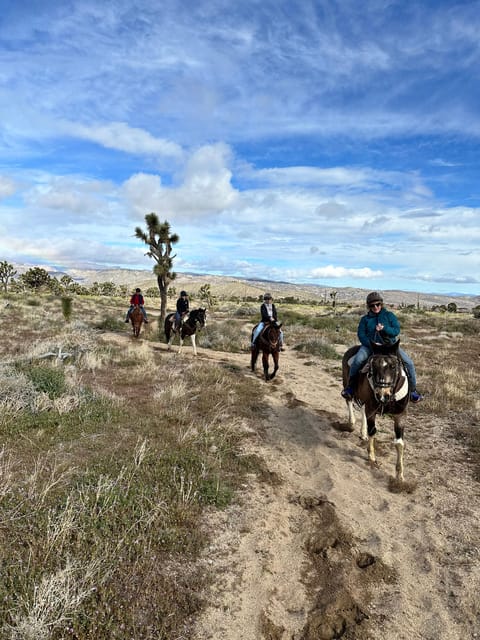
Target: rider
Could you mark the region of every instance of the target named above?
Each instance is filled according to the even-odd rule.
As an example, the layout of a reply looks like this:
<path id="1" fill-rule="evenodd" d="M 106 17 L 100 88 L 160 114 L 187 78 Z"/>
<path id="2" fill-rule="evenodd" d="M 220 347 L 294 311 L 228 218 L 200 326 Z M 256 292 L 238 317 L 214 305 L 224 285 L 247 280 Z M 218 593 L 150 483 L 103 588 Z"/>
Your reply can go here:
<path id="1" fill-rule="evenodd" d="M 271 293 L 265 293 L 263 297 L 264 302 L 262 304 L 260 308 L 261 316 L 261 320 L 255 328 L 253 333 L 251 345 L 252 349 L 255 345 L 256 340 L 264 328 L 266 323 L 274 322 L 278 322 L 276 308 L 273 303 L 273 299 Z M 284 351 L 283 342 L 283 331 L 280 329 L 280 339 L 279 337 L 280 350 Z"/>
<path id="2" fill-rule="evenodd" d="M 357 333 L 361 345 L 350 366 L 348 383 L 341 395 L 347 399 L 352 399 L 357 381 L 358 372 L 372 353 L 371 342 L 382 344 L 394 344 L 398 340 L 400 332 L 400 324 L 394 313 L 384 308 L 382 296 L 377 292 L 372 292 L 367 295 L 366 302 L 369 311 L 360 320 Z M 410 383 L 410 400 L 415 404 L 424 398 L 416 389 L 416 374 L 413 360 L 400 348 L 399 354 L 406 368 Z"/>
<path id="3" fill-rule="evenodd" d="M 130 307 L 127 312 L 125 323 L 128 323 L 130 319 L 130 315 L 135 306 L 139 306 L 142 312 L 144 319 L 145 323 L 148 323 L 147 315 L 144 306 L 144 299 L 140 288 L 136 288 L 135 293 L 131 296 L 130 303 Z"/>
<path id="4" fill-rule="evenodd" d="M 189 302 L 188 295 L 186 291 L 182 290 L 176 304 L 175 321 L 175 325 L 179 330 L 183 322 L 184 318 L 189 312 Z"/>

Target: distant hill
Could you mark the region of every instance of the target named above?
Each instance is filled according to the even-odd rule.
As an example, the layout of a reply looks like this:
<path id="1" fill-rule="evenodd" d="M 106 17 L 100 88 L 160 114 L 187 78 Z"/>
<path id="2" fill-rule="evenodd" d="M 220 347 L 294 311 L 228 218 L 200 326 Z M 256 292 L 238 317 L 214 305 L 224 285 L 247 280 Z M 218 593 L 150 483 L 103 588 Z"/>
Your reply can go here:
<path id="1" fill-rule="evenodd" d="M 195 294 L 203 284 L 209 284 L 214 296 L 258 297 L 268 290 L 274 298 L 291 296 L 303 300 L 330 300 L 330 292 L 337 291 L 336 302 L 363 305 L 367 294 L 372 290 L 348 287 L 335 287 L 323 285 L 298 284 L 280 281 L 271 281 L 263 279 L 253 279 L 205 274 L 177 273 L 177 277 L 172 284 L 178 291 L 184 289 L 191 293 Z M 139 286 L 143 290 L 157 286 L 156 279 L 151 270 L 137 270 L 120 268 L 108 269 L 70 269 L 65 272 L 43 266 L 54 277 L 59 278 L 63 275 L 68 275 L 81 284 L 89 286 L 96 282 L 113 282 L 118 285 L 123 284 L 132 289 Z M 480 296 L 470 296 L 451 294 L 443 294 L 408 292 L 400 290 L 381 290 L 386 303 L 395 306 L 403 304 L 430 308 L 434 305 L 447 305 L 452 302 L 460 308 L 470 309 L 480 304 Z M 15 264 L 18 273 L 22 273 L 33 266 Z"/>

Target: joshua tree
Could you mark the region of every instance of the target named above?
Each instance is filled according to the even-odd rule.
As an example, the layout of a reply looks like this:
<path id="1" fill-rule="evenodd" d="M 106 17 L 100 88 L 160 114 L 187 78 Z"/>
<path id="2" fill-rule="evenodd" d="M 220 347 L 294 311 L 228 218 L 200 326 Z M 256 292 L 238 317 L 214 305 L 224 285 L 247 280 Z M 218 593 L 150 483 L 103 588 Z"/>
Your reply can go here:
<path id="1" fill-rule="evenodd" d="M 8 284 L 11 279 L 18 273 L 11 264 L 6 261 L 2 261 L 0 264 L 0 281 L 2 284 L 5 293 L 7 292 Z"/>
<path id="2" fill-rule="evenodd" d="M 170 225 L 166 220 L 161 224 L 157 214 L 152 212 L 145 216 L 145 220 L 147 227 L 146 232 L 139 227 L 135 228 L 135 236 L 149 246 L 149 250 L 146 254 L 157 262 L 152 271 L 156 275 L 159 290 L 161 303 L 160 310 L 160 326 L 166 315 L 168 287 L 171 281 L 177 276 L 172 270 L 173 260 L 176 256 L 171 254 L 173 245 L 179 241 L 179 235 L 170 233 Z"/>
<path id="3" fill-rule="evenodd" d="M 211 293 L 211 284 L 205 284 L 200 287 L 198 294 L 201 300 L 210 307 L 214 306 L 216 301 L 215 296 Z"/>
<path id="4" fill-rule="evenodd" d="M 330 293 L 330 297 L 332 300 L 332 302 L 333 314 L 336 315 L 336 298 L 338 294 L 338 292 L 336 291 L 331 291 Z"/>
<path id="5" fill-rule="evenodd" d="M 36 292 L 41 288 L 48 285 L 52 279 L 48 272 L 44 269 L 39 267 L 30 268 L 30 269 L 20 276 L 26 286 Z"/>

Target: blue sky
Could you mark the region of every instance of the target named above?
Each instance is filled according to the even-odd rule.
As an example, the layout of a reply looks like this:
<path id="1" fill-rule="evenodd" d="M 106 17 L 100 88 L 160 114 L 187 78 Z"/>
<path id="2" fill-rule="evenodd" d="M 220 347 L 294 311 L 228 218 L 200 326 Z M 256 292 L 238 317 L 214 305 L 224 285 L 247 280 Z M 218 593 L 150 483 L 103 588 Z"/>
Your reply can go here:
<path id="1" fill-rule="evenodd" d="M 480 2 L 393 0 L 254 0 L 0 0 L 0 260 L 59 268 L 153 268 L 142 244 L 133 237 L 135 226 L 144 226 L 144 216 L 153 210 L 180 235 L 175 263 L 176 271 L 264 278 L 330 286 L 480 294 L 480 81 Z"/>

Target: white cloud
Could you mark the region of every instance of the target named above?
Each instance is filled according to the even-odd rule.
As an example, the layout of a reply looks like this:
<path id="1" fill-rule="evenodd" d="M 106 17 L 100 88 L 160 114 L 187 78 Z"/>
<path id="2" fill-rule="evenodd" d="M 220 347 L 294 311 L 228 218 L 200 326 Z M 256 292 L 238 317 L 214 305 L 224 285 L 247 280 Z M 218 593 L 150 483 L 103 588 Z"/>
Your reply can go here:
<path id="1" fill-rule="evenodd" d="M 227 165 L 230 159 L 230 148 L 223 144 L 203 146 L 191 154 L 187 159 L 184 167 L 177 177 L 177 183 L 173 186 L 164 186 L 159 175 L 137 174 L 128 179 L 123 186 L 123 192 L 137 214 L 143 211 L 159 211 L 161 215 L 179 221 L 217 214 L 237 203 L 238 193 L 231 185 L 232 173 Z"/>
<path id="2" fill-rule="evenodd" d="M 12 196 L 16 192 L 17 188 L 15 181 L 7 177 L 0 176 L 0 200 Z"/>
<path id="3" fill-rule="evenodd" d="M 64 124 L 65 133 L 98 143 L 104 147 L 138 155 L 148 155 L 172 157 L 177 159 L 182 157 L 183 153 L 181 146 L 173 142 L 163 139 L 156 138 L 146 131 L 138 128 L 132 127 L 123 122 L 114 122 L 104 125 L 92 125 L 88 126 L 79 124 Z"/>
<path id="4" fill-rule="evenodd" d="M 373 270 L 368 267 L 356 268 L 348 268 L 331 265 L 312 269 L 309 274 L 310 278 L 321 279 L 338 279 L 342 278 L 365 279 L 378 278 L 383 276 L 385 274 L 380 270 Z"/>

